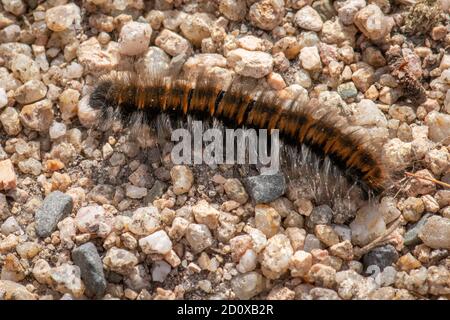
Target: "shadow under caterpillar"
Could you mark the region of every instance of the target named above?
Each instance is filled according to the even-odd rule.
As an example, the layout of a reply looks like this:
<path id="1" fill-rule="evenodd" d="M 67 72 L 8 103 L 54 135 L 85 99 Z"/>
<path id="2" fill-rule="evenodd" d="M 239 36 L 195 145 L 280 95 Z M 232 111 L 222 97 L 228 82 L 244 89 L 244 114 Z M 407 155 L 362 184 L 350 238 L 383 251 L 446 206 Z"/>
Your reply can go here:
<path id="1" fill-rule="evenodd" d="M 98 122 L 104 125 L 110 124 L 114 120 L 119 120 L 123 126 L 140 135 L 143 129 L 150 129 L 161 135 L 169 133 L 175 128 L 195 120 L 209 121 L 214 127 L 229 128 L 278 129 L 282 144 L 280 155 L 283 168 L 288 177 L 298 178 L 306 185 L 316 204 L 328 204 L 335 211 L 335 222 L 343 222 L 353 216 L 355 202 L 370 199 L 382 193 L 390 183 L 390 175 L 381 162 L 379 155 L 370 138 L 348 124 L 345 118 L 335 111 L 321 107 L 314 98 L 306 104 L 295 99 L 284 99 L 270 92 L 257 90 L 254 82 L 246 78 L 236 78 L 229 84 L 222 83 L 215 77 L 202 72 L 192 79 L 156 74 L 144 77 L 132 72 L 113 72 L 100 78 L 89 98 L 89 103 L 92 108 L 99 111 Z"/>

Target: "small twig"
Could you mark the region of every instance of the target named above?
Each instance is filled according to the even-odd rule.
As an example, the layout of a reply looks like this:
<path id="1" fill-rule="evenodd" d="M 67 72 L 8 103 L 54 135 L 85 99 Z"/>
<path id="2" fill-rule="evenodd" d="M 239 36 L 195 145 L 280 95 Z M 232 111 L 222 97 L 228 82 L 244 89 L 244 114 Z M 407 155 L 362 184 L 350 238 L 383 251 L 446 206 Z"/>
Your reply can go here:
<path id="1" fill-rule="evenodd" d="M 421 176 L 413 173 L 407 172 L 405 172 L 405 175 L 419 179 L 427 180 L 445 187 L 450 188 L 450 184 L 448 184 L 444 182 L 431 178 Z"/>
<path id="2" fill-rule="evenodd" d="M 389 228 L 385 231 L 383 235 L 380 236 L 362 248 L 358 250 L 355 254 L 358 259 L 371 250 L 376 247 L 387 243 L 389 242 L 387 238 L 399 225 L 401 221 L 400 217 L 393 222 Z"/>

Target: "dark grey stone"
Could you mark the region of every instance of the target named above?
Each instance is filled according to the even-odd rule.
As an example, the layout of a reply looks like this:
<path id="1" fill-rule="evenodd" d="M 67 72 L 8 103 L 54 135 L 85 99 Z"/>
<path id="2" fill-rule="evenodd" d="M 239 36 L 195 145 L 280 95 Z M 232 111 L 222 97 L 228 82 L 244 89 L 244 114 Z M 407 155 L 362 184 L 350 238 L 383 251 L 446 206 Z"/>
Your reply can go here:
<path id="1" fill-rule="evenodd" d="M 373 249 L 369 252 L 363 256 L 363 263 L 366 273 L 368 268 L 372 269 L 374 268 L 370 266 L 377 266 L 380 272 L 384 270 L 385 267 L 390 266 L 397 261 L 399 257 L 397 251 L 393 246 L 388 244 L 388 245 L 377 247 Z"/>
<path id="2" fill-rule="evenodd" d="M 262 175 L 249 177 L 244 180 L 244 184 L 248 193 L 252 199 L 256 204 L 261 203 L 268 203 L 278 198 L 284 194 L 286 189 L 286 182 L 285 178 L 283 174 L 278 173 L 273 175 Z"/>
<path id="3" fill-rule="evenodd" d="M 336 232 L 341 239 L 343 241 L 347 240 L 351 241 L 351 236 L 352 234 L 351 229 L 349 226 L 342 224 L 333 224 L 332 226 L 334 231 Z"/>
<path id="4" fill-rule="evenodd" d="M 108 282 L 114 283 L 115 284 L 119 284 L 123 281 L 124 277 L 116 272 L 110 271 L 107 275 Z"/>
<path id="5" fill-rule="evenodd" d="M 169 181 L 171 178 L 169 170 L 168 170 L 162 166 L 157 168 L 153 171 L 153 172 L 155 176 L 158 180 L 165 181 Z"/>
<path id="6" fill-rule="evenodd" d="M 416 245 L 422 242 L 418 235 L 420 231 L 429 217 L 432 215 L 430 214 L 425 214 L 422 218 L 407 231 L 404 236 L 404 244 L 408 246 L 412 245 Z"/>
<path id="7" fill-rule="evenodd" d="M 73 202 L 72 197 L 63 193 L 59 191 L 54 191 L 47 196 L 44 200 L 41 207 L 37 211 L 35 215 L 36 228 L 36 234 L 40 237 L 47 237 L 56 229 L 57 223 L 61 220 L 66 216 L 70 214 L 73 208 Z"/>
<path id="8" fill-rule="evenodd" d="M 155 148 L 151 148 L 146 155 L 148 163 L 159 163 L 161 160 L 161 153 L 158 147 L 153 147 Z"/>
<path id="9" fill-rule="evenodd" d="M 304 242 L 304 246 L 303 250 L 307 252 L 311 252 L 314 249 L 324 249 L 324 248 L 320 240 L 312 234 L 307 234 Z"/>
<path id="10" fill-rule="evenodd" d="M 163 195 L 164 191 L 166 190 L 167 186 L 165 183 L 158 180 L 156 180 L 153 185 L 151 189 L 149 190 L 145 199 L 146 202 L 150 204 L 156 199 Z"/>
<path id="11" fill-rule="evenodd" d="M 333 212 L 331 208 L 327 205 L 319 205 L 321 206 L 314 207 L 310 215 L 306 220 L 306 224 L 308 228 L 313 229 L 316 225 L 321 224 L 330 225 L 333 217 Z"/>
<path id="12" fill-rule="evenodd" d="M 72 258 L 74 262 L 80 269 L 81 273 L 81 277 L 86 287 L 88 295 L 95 296 L 96 298 L 100 298 L 104 295 L 106 288 L 107 284 L 103 270 L 103 266 L 102 261 L 94 244 L 90 242 L 88 242 L 76 248 L 72 251 Z"/>

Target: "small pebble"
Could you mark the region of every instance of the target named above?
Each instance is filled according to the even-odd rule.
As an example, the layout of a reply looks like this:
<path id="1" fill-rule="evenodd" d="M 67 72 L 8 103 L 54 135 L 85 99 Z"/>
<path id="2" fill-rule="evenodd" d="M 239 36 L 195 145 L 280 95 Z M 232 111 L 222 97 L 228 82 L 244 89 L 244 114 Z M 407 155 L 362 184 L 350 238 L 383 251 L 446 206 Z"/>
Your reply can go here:
<path id="1" fill-rule="evenodd" d="M 159 70 L 163 71 L 168 70 L 170 61 L 169 57 L 163 50 L 159 48 L 154 46 L 150 46 L 145 52 L 145 54 L 136 61 L 136 69 L 138 69 L 141 74 L 148 74 L 150 75 L 153 70 Z"/>
<path id="2" fill-rule="evenodd" d="M 241 204 L 242 204 L 246 203 L 248 199 L 248 195 L 244 187 L 241 182 L 237 179 L 233 178 L 234 179 L 227 179 L 224 184 L 224 190 L 229 198 Z"/>
<path id="3" fill-rule="evenodd" d="M 257 295 L 263 291 L 265 287 L 264 278 L 260 273 L 256 272 L 250 272 L 248 273 L 239 275 L 232 279 L 231 283 L 233 291 L 238 298 L 242 300 L 246 300 L 251 298 Z"/>
<path id="4" fill-rule="evenodd" d="M 31 80 L 40 80 L 41 76 L 38 64 L 28 56 L 19 52 L 18 54 L 14 55 L 11 61 L 11 69 L 14 75 L 20 79 L 24 83 Z"/>
<path id="5" fill-rule="evenodd" d="M 17 179 L 13 164 L 12 164 L 11 160 L 7 159 L 7 160 L 0 161 L 0 190 L 8 190 L 16 188 L 17 180 Z"/>
<path id="6" fill-rule="evenodd" d="M 410 253 L 407 253 L 399 258 L 397 262 L 397 264 L 403 272 L 404 271 L 409 271 L 411 270 L 420 268 L 422 266 L 420 262 Z"/>
<path id="7" fill-rule="evenodd" d="M 138 260 L 134 254 L 129 251 L 122 249 L 117 248 L 113 247 L 108 250 L 103 260 L 104 265 L 105 264 L 106 268 L 118 273 L 124 275 L 130 274 L 134 269 L 138 262 Z"/>
<path id="8" fill-rule="evenodd" d="M 315 207 L 314 207 L 311 212 L 306 221 L 307 226 L 311 228 L 311 229 L 315 227 L 316 225 L 320 224 L 325 225 L 330 224 L 333 216 L 333 212 L 331 208 L 327 205 L 323 205 Z"/>
<path id="9" fill-rule="evenodd" d="M 14 217 L 9 217 L 4 221 L 0 227 L 0 230 L 3 235 L 7 236 L 10 234 L 15 233 L 21 231 L 23 232 L 20 227 L 17 221 Z"/>
<path id="10" fill-rule="evenodd" d="M 49 135 L 52 140 L 54 140 L 64 136 L 66 133 L 66 125 L 63 123 L 58 122 L 54 121 L 50 127 L 49 130 Z"/>
<path id="11" fill-rule="evenodd" d="M 74 262 L 80 269 L 82 279 L 85 285 L 88 292 L 98 298 L 101 298 L 104 294 L 107 284 L 104 274 L 102 261 L 94 244 L 90 242 L 88 242 L 76 248 L 72 251 L 72 258 Z"/>
<path id="12" fill-rule="evenodd" d="M 176 56 L 181 54 L 186 53 L 192 50 L 190 45 L 188 41 L 184 38 L 177 34 L 165 28 L 158 36 L 155 40 L 155 44 L 162 49 L 171 56 Z"/>
<path id="13" fill-rule="evenodd" d="M 192 186 L 194 179 L 192 171 L 188 168 L 188 167 L 180 165 L 176 165 L 178 166 L 174 166 L 171 170 L 170 173 L 171 179 L 172 177 L 173 190 L 176 195 L 180 195 L 188 192 Z"/>
<path id="14" fill-rule="evenodd" d="M 429 128 L 429 139 L 435 142 L 440 142 L 446 139 L 450 136 L 450 115 L 441 113 L 436 111 L 432 111 L 427 115 L 425 119 L 425 123 Z"/>
<path id="15" fill-rule="evenodd" d="M 147 50 L 150 43 L 150 39 L 152 34 L 152 30 L 151 26 L 147 23 L 143 23 L 132 21 L 124 25 L 121 30 L 119 38 L 119 50 L 121 54 L 129 56 L 133 56 L 138 55 L 143 53 Z"/>
<path id="16" fill-rule="evenodd" d="M 46 11 L 45 21 L 49 29 L 55 32 L 59 32 L 67 30 L 74 22 L 79 24 L 81 21 L 80 9 L 76 4 L 70 3 L 71 4 L 56 6 L 51 8 Z"/>
<path id="17" fill-rule="evenodd" d="M 50 101 L 45 99 L 34 103 L 26 105 L 21 109 L 20 116 L 20 120 L 22 124 L 25 127 L 29 129 L 41 132 L 46 132 L 50 126 L 53 122 L 54 116 L 54 112 Z"/>
<path id="18" fill-rule="evenodd" d="M 245 252 L 241 257 L 236 267 L 237 270 L 242 273 L 246 273 L 252 271 L 256 268 L 257 264 L 257 256 L 256 254 L 253 250 L 249 249 L 245 251 Z"/>
<path id="19" fill-rule="evenodd" d="M 317 47 L 306 47 L 300 50 L 300 60 L 304 69 L 310 71 L 316 71 L 322 68 L 322 65 L 319 53 Z"/>
<path id="20" fill-rule="evenodd" d="M 296 277 L 302 277 L 306 275 L 309 271 L 312 265 L 312 256 L 310 253 L 301 250 L 297 251 L 296 251 L 292 257 L 290 262 L 290 266 L 291 276 Z"/>
<path id="21" fill-rule="evenodd" d="M 139 235 L 143 236 L 151 234 L 158 230 L 161 226 L 160 212 L 157 208 L 153 206 L 145 207 L 136 209 L 133 213 L 131 222 L 129 223 L 128 228 L 133 234 Z"/>
<path id="22" fill-rule="evenodd" d="M 150 235 L 139 240 L 139 245 L 143 252 L 147 254 L 157 253 L 160 254 L 167 254 L 172 248 L 172 243 L 165 231 L 161 230 L 155 232 Z"/>
<path id="23" fill-rule="evenodd" d="M 336 281 L 336 270 L 329 266 L 318 263 L 315 263 L 310 269 L 306 277 L 309 282 L 313 282 L 317 287 L 334 288 Z"/>
<path id="24" fill-rule="evenodd" d="M 117 42 L 110 42 L 106 47 L 102 47 L 96 37 L 92 37 L 87 40 L 81 43 L 80 44 L 77 50 L 77 54 L 78 62 L 88 71 L 100 72 L 101 71 L 106 72 L 112 70 L 118 66 L 120 56 L 118 44 Z"/>
<path id="25" fill-rule="evenodd" d="M 350 226 L 352 233 L 352 243 L 363 246 L 374 240 L 378 237 L 382 235 L 386 230 L 386 225 L 382 215 L 379 214 L 377 208 L 369 206 L 365 206 L 357 212 L 356 217 Z"/>
<path id="26" fill-rule="evenodd" d="M 294 20 L 297 25 L 301 28 L 307 30 L 315 31 L 317 32 L 321 31 L 323 23 L 321 18 L 317 11 L 312 8 L 312 7 L 308 5 L 306 6 L 305 6 L 296 13 L 295 16 Z"/>
<path id="27" fill-rule="evenodd" d="M 227 62 L 230 67 L 234 68 L 234 70 L 237 74 L 258 79 L 263 77 L 267 75 L 272 71 L 273 67 L 273 59 L 271 55 L 267 53 L 258 51 L 250 51 L 240 48 L 238 48 L 229 52 L 227 56 Z"/>
<path id="28" fill-rule="evenodd" d="M 206 13 L 199 12 L 189 16 L 181 22 L 180 28 L 182 33 L 185 38 L 196 47 L 200 47 L 203 39 L 208 38 L 211 34 L 210 29 L 213 22 L 214 17 Z"/>
<path id="29" fill-rule="evenodd" d="M 19 16 L 25 13 L 26 7 L 25 3 L 21 0 L 3 0 L 2 3 L 6 11 L 11 13 L 16 16 Z"/>
<path id="30" fill-rule="evenodd" d="M 37 210 L 35 215 L 36 227 L 36 233 L 38 236 L 43 238 L 48 236 L 54 231 L 56 227 L 58 222 L 64 217 L 70 214 L 72 210 L 73 206 L 73 202 L 72 197 L 63 193 L 59 191 L 54 191 L 47 196 L 44 200 L 41 207 Z"/>
<path id="31" fill-rule="evenodd" d="M 70 88 L 65 90 L 58 96 L 59 107 L 61 111 L 61 116 L 63 120 L 67 120 L 72 118 L 77 115 L 77 111 L 79 102 L 80 93 L 76 90 Z"/>
<path id="32" fill-rule="evenodd" d="M 252 199 L 256 203 L 269 203 L 283 195 L 285 191 L 286 187 L 286 182 L 283 174 L 277 174 L 275 175 L 262 175 L 250 177 L 246 178 L 244 181 L 247 191 Z"/>
<path id="33" fill-rule="evenodd" d="M 356 96 L 358 92 L 353 82 L 348 82 L 343 84 L 342 84 L 337 87 L 337 91 L 339 94 L 343 99 L 347 99 L 352 98 Z"/>
<path id="34" fill-rule="evenodd" d="M 72 295 L 77 298 L 81 297 L 85 290 L 84 284 L 81 280 L 81 276 L 80 267 L 76 266 L 65 263 L 57 267 L 51 269 L 49 274 L 53 284 L 56 290 L 62 293 L 68 293 Z"/>
<path id="35" fill-rule="evenodd" d="M 83 233 L 90 233 L 98 236 L 104 238 L 108 236 L 112 229 L 112 217 L 108 215 L 104 208 L 98 205 L 89 205 L 79 209 L 75 217 L 75 223 L 79 231 Z"/>
<path id="36" fill-rule="evenodd" d="M 132 199 L 139 199 L 143 198 L 147 195 L 147 191 L 148 192 L 146 188 L 136 186 L 129 184 L 126 187 L 126 196 Z"/>
<path id="37" fill-rule="evenodd" d="M 152 274 L 152 280 L 154 281 L 163 283 L 169 274 L 171 270 L 171 267 L 167 262 L 163 261 L 155 261 L 152 267 L 151 276 Z"/>
<path id="38" fill-rule="evenodd" d="M 245 17 L 247 10 L 246 1 L 244 0 L 224 0 L 219 2 L 219 11 L 227 18 L 232 21 L 239 21 L 245 18 Z"/>
<path id="39" fill-rule="evenodd" d="M 191 224 L 187 228 L 185 237 L 194 252 L 200 252 L 211 246 L 213 243 L 213 238 L 207 226 L 203 224 Z"/>
<path id="40" fill-rule="evenodd" d="M 303 250 L 307 252 L 310 252 L 315 249 L 323 249 L 323 246 L 320 240 L 312 234 L 307 234 L 304 241 L 304 246 Z"/>
<path id="41" fill-rule="evenodd" d="M 37 297 L 33 294 L 28 291 L 25 286 L 15 282 L 7 280 L 0 280 L 0 292 L 2 292 L 2 298 L 6 300 L 37 300 Z"/>
<path id="42" fill-rule="evenodd" d="M 255 206 L 255 225 L 257 229 L 261 231 L 265 234 L 267 238 L 274 236 L 279 231 L 281 220 L 279 213 L 273 208 L 267 205 L 260 204 Z"/>
<path id="43" fill-rule="evenodd" d="M 192 212 L 197 223 L 207 225 L 209 229 L 213 230 L 217 228 L 219 223 L 219 216 L 220 214 L 218 210 L 208 204 L 208 202 L 201 200 L 199 203 L 192 207 Z"/>
<path id="44" fill-rule="evenodd" d="M 379 40 L 388 35 L 393 27 L 394 23 L 393 21 L 386 17 L 384 15 L 379 6 L 374 4 L 370 4 L 358 11 L 354 17 L 354 23 L 362 33 L 372 40 Z"/>
<path id="45" fill-rule="evenodd" d="M 44 98 L 47 92 L 47 88 L 44 83 L 38 80 L 30 80 L 26 82 L 26 83 L 15 90 L 15 97 L 16 101 L 22 104 L 29 104 L 35 102 Z"/>
<path id="46" fill-rule="evenodd" d="M 332 246 L 338 243 L 339 243 L 339 237 L 337 233 L 335 232 L 331 226 L 320 224 L 319 224 L 315 226 L 315 234 L 318 239 L 327 246 Z"/>
<path id="47" fill-rule="evenodd" d="M 432 248 L 439 248 L 450 249 L 450 219 L 438 216 L 430 216 L 426 221 L 419 231 L 419 238 L 428 246 Z"/>
<path id="48" fill-rule="evenodd" d="M 384 270 L 384 268 L 390 266 L 397 261 L 399 257 L 397 252 L 392 245 L 384 245 L 386 246 L 381 246 L 373 249 L 369 252 L 363 256 L 363 261 L 366 272 L 372 272 L 374 267 L 378 268 L 380 272 Z"/>
<path id="49" fill-rule="evenodd" d="M 262 253 L 261 260 L 261 271 L 267 278 L 272 279 L 277 279 L 280 277 L 288 270 L 290 261 L 293 254 L 294 253 L 289 240 L 285 235 L 281 234 L 277 234 L 268 240 L 267 244 L 265 248 Z"/>
<path id="50" fill-rule="evenodd" d="M 285 5 L 283 1 L 275 0 L 263 0 L 252 4 L 249 10 L 249 15 L 250 23 L 255 26 L 261 29 L 266 30 L 272 30 L 280 24 L 283 17 L 285 11 L 284 7 Z"/>
<path id="51" fill-rule="evenodd" d="M 344 241 L 331 246 L 330 248 L 330 252 L 331 254 L 340 258 L 348 261 L 352 260 L 354 256 L 352 243 L 348 240 Z"/>

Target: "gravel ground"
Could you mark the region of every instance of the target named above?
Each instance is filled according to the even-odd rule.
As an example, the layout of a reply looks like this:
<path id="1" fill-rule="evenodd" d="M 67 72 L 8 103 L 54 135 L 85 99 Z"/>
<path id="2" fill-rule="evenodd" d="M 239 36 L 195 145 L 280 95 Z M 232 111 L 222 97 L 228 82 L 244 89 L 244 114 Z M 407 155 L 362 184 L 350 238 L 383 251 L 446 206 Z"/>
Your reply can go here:
<path id="1" fill-rule="evenodd" d="M 446 0 L 344 0 L 217 0 L 213 1 L 177 0 L 90 0 L 70 2 L 63 0 L 0 0 L 0 299 L 344 299 L 450 299 L 450 94 L 450 2 Z M 130 66 L 144 72 L 155 67 L 165 69 L 178 64 L 189 74 L 204 65 L 225 82 L 238 75 L 260 79 L 261 85 L 284 96 L 307 100 L 315 98 L 325 106 L 341 108 L 353 125 L 360 126 L 375 139 L 382 141 L 382 159 L 392 169 L 409 171 L 416 175 L 400 179 L 399 193 L 383 197 L 377 207 L 363 206 L 353 221 L 337 221 L 328 205 L 316 204 L 297 185 L 278 176 L 265 177 L 239 166 L 173 166 L 170 157 L 171 144 L 149 147 L 147 153 L 118 126 L 102 133 L 92 127 L 95 113 L 87 104 L 88 95 L 99 75 Z M 391 231 L 376 247 L 368 245 Z"/>

